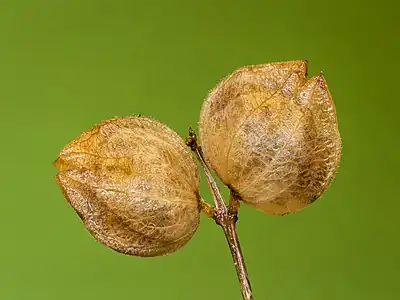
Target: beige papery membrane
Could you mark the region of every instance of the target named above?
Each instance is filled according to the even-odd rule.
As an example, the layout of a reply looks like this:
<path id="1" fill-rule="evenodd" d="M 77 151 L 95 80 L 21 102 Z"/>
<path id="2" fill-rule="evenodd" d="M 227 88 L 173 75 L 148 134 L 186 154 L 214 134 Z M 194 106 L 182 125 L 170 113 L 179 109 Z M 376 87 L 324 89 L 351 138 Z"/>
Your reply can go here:
<path id="1" fill-rule="evenodd" d="M 200 148 L 194 134 L 190 144 L 208 175 L 208 166 L 212 168 L 225 185 L 231 189 L 233 200 L 240 200 L 268 214 L 283 215 L 302 209 L 322 195 L 334 177 L 341 157 L 341 144 L 335 108 L 322 73 L 307 79 L 307 62 L 298 60 L 257 65 L 240 68 L 224 79 L 209 93 L 202 106 L 199 123 Z M 54 164 L 60 170 L 56 179 L 70 205 L 74 208 L 88 230 L 101 243 L 121 253 L 140 256 L 158 256 L 176 251 L 189 241 L 198 227 L 201 210 L 219 222 L 228 238 L 233 257 L 242 259 L 234 227 L 228 220 L 237 220 L 237 201 L 232 201 L 229 210 L 224 210 L 224 206 L 212 207 L 200 198 L 198 169 L 189 148 L 177 133 L 160 122 L 141 116 L 131 116 L 105 120 L 79 136 L 64 147 Z M 251 294 L 246 271 L 238 273 L 244 295 Z M 215 199 L 224 204 L 214 180 L 207 177 Z M 245 270 L 243 260 L 240 269 Z"/>
<path id="2" fill-rule="evenodd" d="M 324 192 L 335 175 L 341 156 L 341 143 L 336 116 L 335 108 L 322 73 L 307 79 L 307 61 L 290 61 L 244 67 L 237 70 L 223 80 L 209 94 L 202 107 L 199 124 L 201 146 L 207 162 L 223 182 L 233 191 L 233 195 L 248 204 L 266 213 L 281 215 L 300 210 L 315 200 Z"/>
<path id="3" fill-rule="evenodd" d="M 56 178 L 65 196 L 82 220 L 87 229 L 97 240 L 119 252 L 141 256 L 156 256 L 173 252 L 185 245 L 191 238 L 199 225 L 199 180 L 197 167 L 190 151 L 178 134 L 160 122 L 142 116 L 132 116 L 105 120 L 79 136 L 64 147 L 55 163 L 60 172 Z"/>

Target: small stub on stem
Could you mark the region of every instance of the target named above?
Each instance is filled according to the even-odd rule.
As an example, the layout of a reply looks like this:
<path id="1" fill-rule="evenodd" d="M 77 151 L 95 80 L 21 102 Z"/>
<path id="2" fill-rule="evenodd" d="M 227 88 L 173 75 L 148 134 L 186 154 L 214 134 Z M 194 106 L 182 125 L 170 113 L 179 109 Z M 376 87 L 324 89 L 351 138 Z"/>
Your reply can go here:
<path id="1" fill-rule="evenodd" d="M 190 126 L 189 128 L 189 135 L 187 139 L 186 140 L 186 145 L 190 147 L 192 151 L 196 151 L 197 147 L 198 149 L 197 141 L 197 137 L 195 132 Z"/>

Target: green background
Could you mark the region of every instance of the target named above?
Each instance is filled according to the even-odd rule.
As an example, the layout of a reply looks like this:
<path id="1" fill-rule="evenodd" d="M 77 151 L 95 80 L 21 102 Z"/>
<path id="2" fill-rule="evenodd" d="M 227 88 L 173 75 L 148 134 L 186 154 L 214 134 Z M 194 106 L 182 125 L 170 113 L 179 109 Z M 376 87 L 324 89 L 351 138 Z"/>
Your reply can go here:
<path id="1" fill-rule="evenodd" d="M 226 1 L 87 1 L 12 0 L 0 2 L 0 69 L 1 137 L 0 300 L 28 299 L 240 299 L 240 290 L 229 252 L 222 233 L 212 220 L 203 217 L 198 232 L 184 248 L 169 256 L 147 259 L 121 255 L 97 243 L 86 231 L 77 216 L 64 199 L 54 180 L 56 170 L 51 164 L 63 146 L 83 131 L 105 118 L 141 113 L 163 121 L 185 137 L 189 125 L 196 126 L 202 100 L 219 79 L 243 65 L 308 58 L 310 76 L 323 69 L 336 105 L 343 142 L 343 159 L 336 179 L 321 199 L 300 213 L 285 217 L 272 217 L 245 206 L 240 212 L 239 233 L 256 300 L 323 299 L 400 299 L 399 182 L 399 77 L 400 31 L 397 2 L 393 1 Z M 204 198 L 211 199 L 203 180 L 202 193 Z"/>

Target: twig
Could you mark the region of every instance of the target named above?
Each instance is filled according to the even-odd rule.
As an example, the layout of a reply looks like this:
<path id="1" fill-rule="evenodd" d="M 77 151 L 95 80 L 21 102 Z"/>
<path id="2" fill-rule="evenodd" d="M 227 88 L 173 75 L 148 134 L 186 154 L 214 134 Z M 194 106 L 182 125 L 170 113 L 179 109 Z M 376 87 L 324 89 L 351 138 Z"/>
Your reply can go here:
<path id="1" fill-rule="evenodd" d="M 211 190 L 215 206 L 213 213 L 213 218 L 219 226 L 221 226 L 223 230 L 231 252 L 241 288 L 242 294 L 244 300 L 254 300 L 252 294 L 251 287 L 246 267 L 237 234 L 236 225 L 239 216 L 237 216 L 240 203 L 234 192 L 231 192 L 229 207 L 226 206 L 219 189 L 204 159 L 202 151 L 200 147 L 197 143 L 196 133 L 191 129 L 189 131 L 189 137 L 185 143 L 196 153 L 196 155 L 202 166 L 209 186 Z M 202 207 L 206 207 L 206 214 L 209 215 L 212 208 L 203 204 Z"/>

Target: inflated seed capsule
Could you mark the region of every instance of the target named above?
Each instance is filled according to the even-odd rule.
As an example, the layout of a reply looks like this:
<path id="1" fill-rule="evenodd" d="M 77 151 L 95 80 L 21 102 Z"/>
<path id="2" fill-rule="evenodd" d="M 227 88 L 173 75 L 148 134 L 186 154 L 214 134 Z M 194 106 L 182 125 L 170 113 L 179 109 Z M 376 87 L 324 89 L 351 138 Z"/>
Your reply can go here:
<path id="1" fill-rule="evenodd" d="M 206 160 L 225 184 L 233 190 L 235 195 L 246 203 L 270 214 L 282 215 L 302 209 L 320 196 L 334 177 L 341 157 L 341 143 L 334 104 L 322 74 L 307 79 L 307 61 L 289 61 L 244 67 L 237 70 L 223 80 L 210 92 L 203 105 L 200 115 L 199 130 L 202 149 Z"/>
<path id="2" fill-rule="evenodd" d="M 145 117 L 135 116 L 133 117 L 115 118 L 103 121 L 65 146 L 54 164 L 60 171 L 56 179 L 66 198 L 78 214 L 88 230 L 97 240 L 119 252 L 140 256 L 154 256 L 166 254 L 175 251 L 186 244 L 194 234 L 199 224 L 199 179 L 196 165 L 190 151 L 178 134 L 160 122 Z"/>

